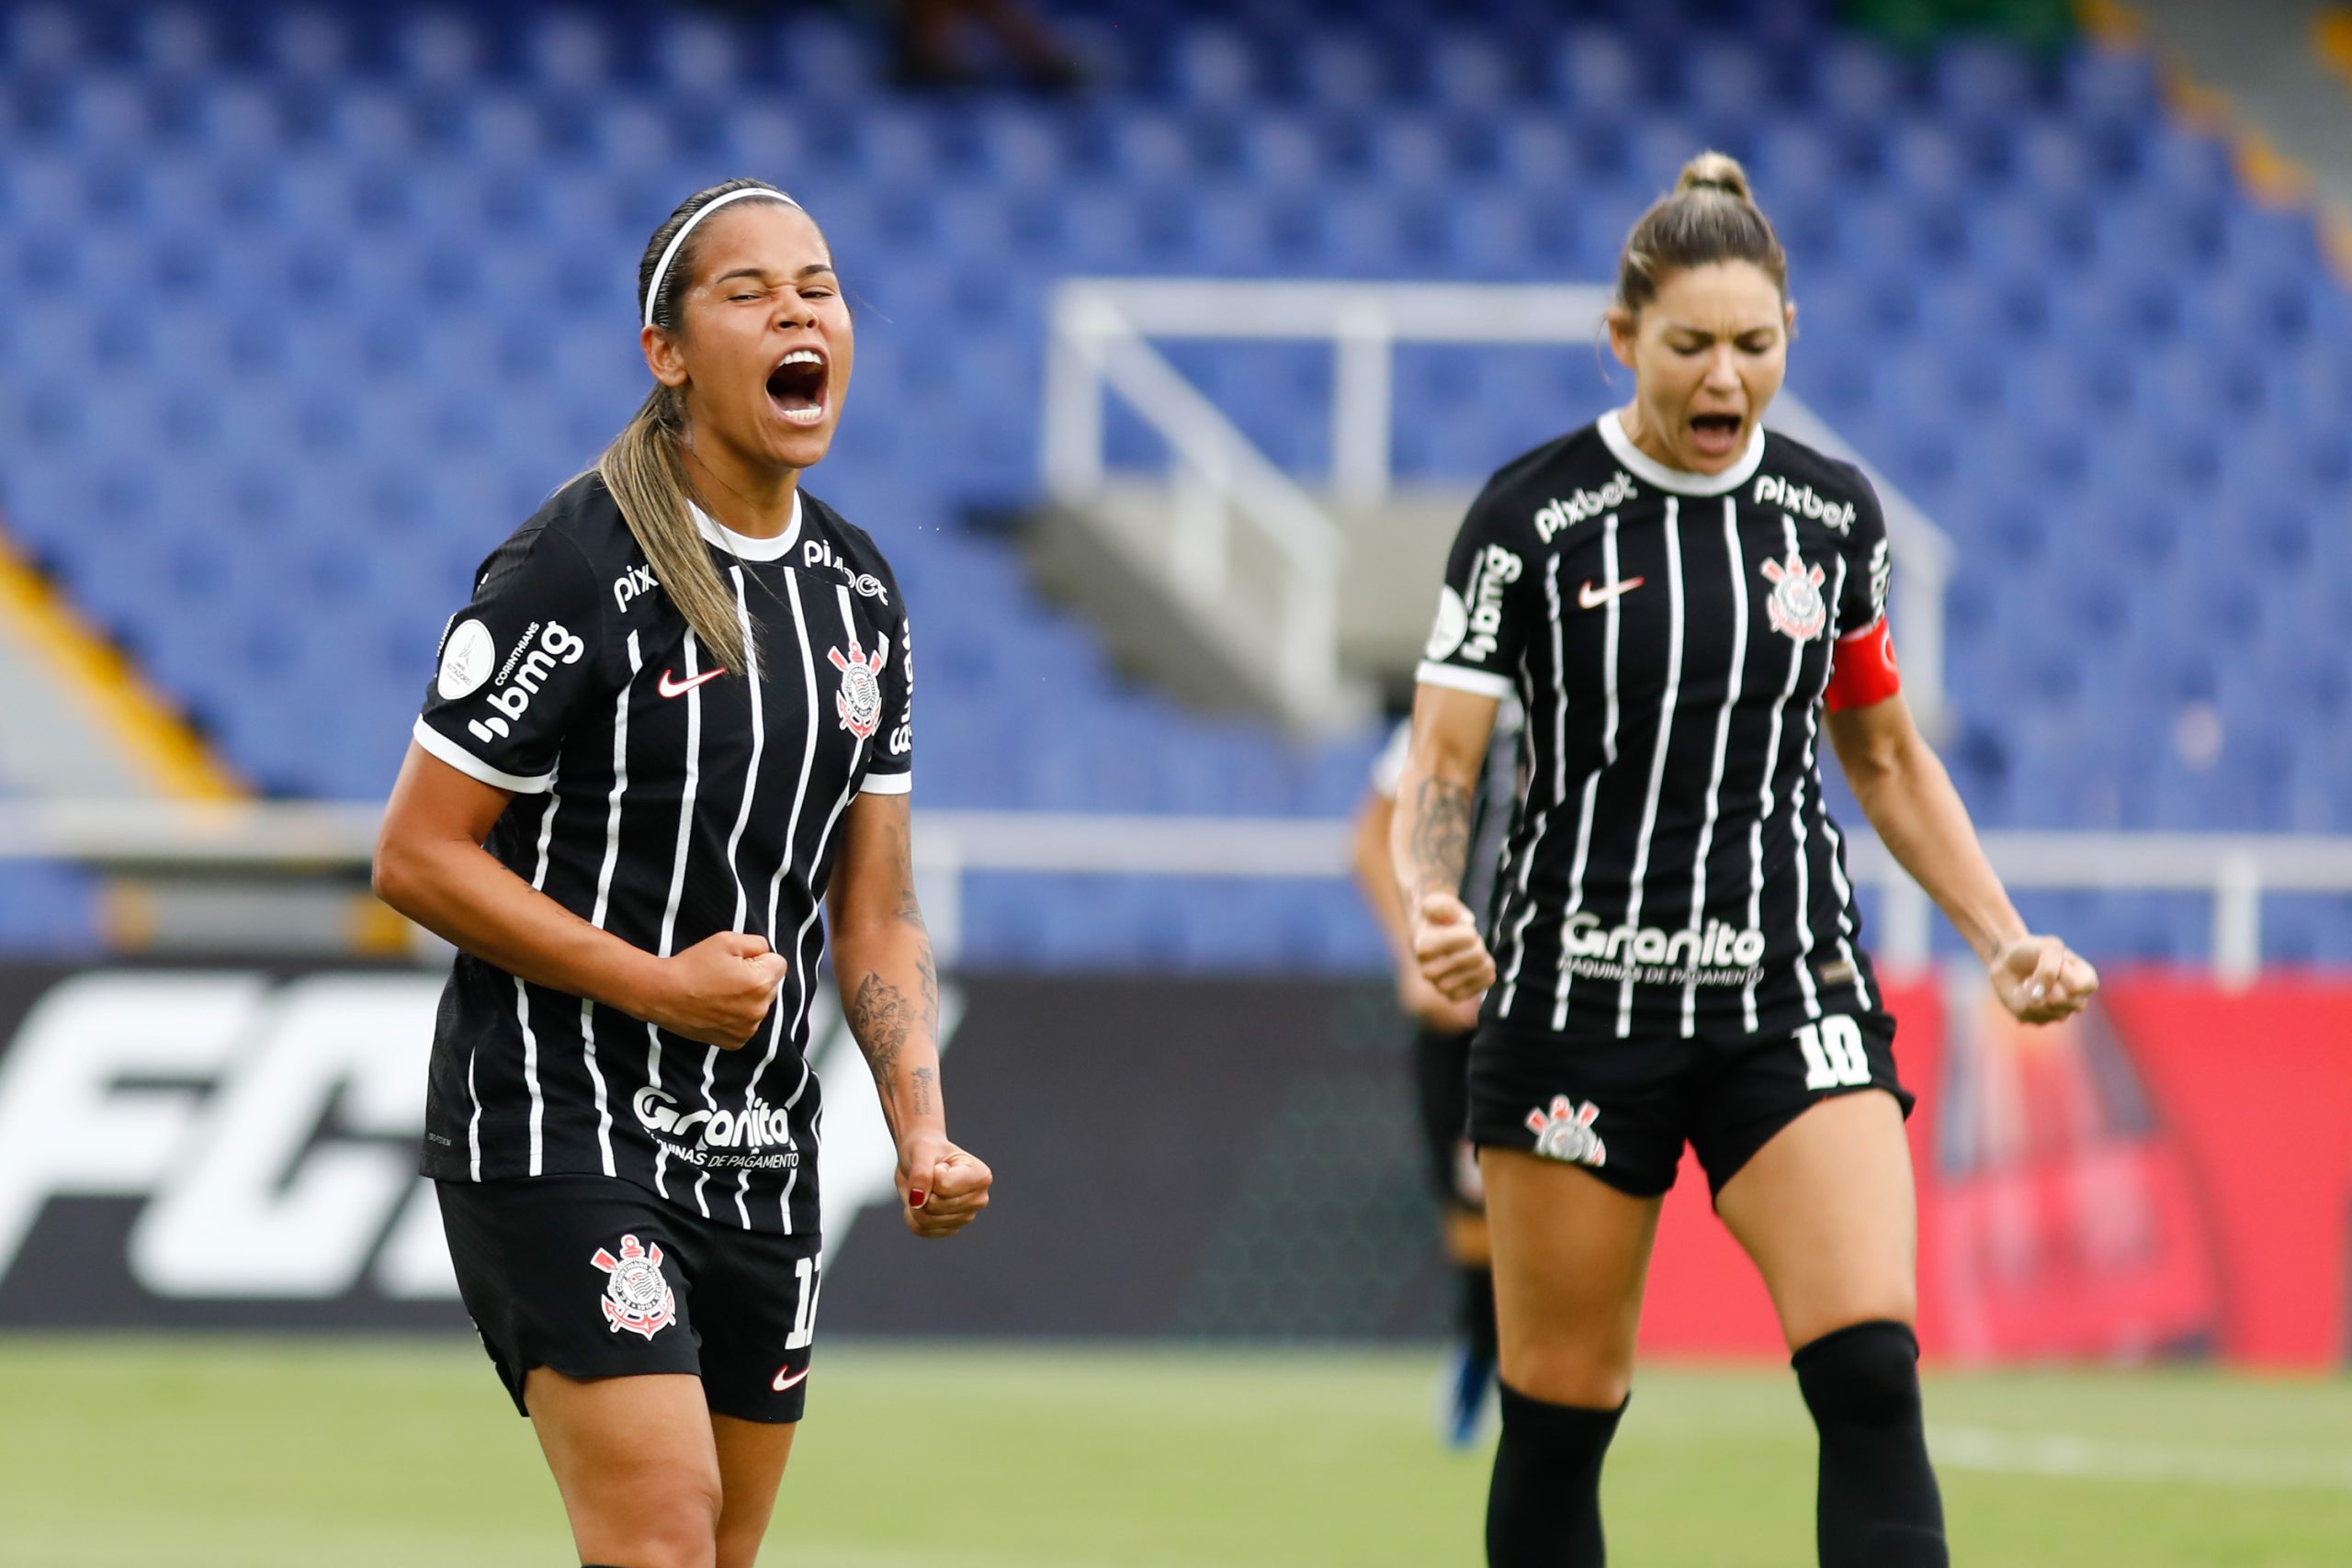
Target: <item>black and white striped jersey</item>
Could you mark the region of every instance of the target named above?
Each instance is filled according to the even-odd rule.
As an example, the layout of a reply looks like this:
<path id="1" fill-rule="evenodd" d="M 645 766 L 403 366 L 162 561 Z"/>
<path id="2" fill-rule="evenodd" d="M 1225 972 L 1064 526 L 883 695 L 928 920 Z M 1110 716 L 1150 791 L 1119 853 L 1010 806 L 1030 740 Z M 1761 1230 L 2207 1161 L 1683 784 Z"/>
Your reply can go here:
<path id="1" fill-rule="evenodd" d="M 520 980 L 480 958 L 460 954 L 443 997 L 432 1060 L 423 1168 L 435 1178 L 481 1180 L 551 1173 L 618 1175 L 710 1217 L 763 1231 L 813 1231 L 820 1090 L 803 1054 L 822 933 L 820 910 L 844 812 L 855 794 L 910 789 L 912 663 L 905 609 L 889 569 L 869 536 L 805 495 L 784 536 L 752 539 L 696 514 L 752 648 L 743 670 L 716 669 L 655 578 L 604 483 L 591 473 L 568 484 L 484 561 L 470 604 L 452 618 L 413 737 L 425 752 L 514 796 L 484 845 L 499 862 L 574 913 L 639 948 L 666 955 L 728 929 L 764 936 L 791 964 L 776 1006 L 752 1042 L 734 1052 L 689 1042 L 609 1008 Z"/>
<path id="2" fill-rule="evenodd" d="M 1493 902 L 1507 840 L 1518 799 L 1524 788 L 1524 764 L 1520 751 L 1524 718 L 1515 695 L 1499 704 L 1485 762 L 1476 786 L 1470 829 L 1470 848 L 1459 897 L 1477 919 L 1482 935 L 1492 931 Z M 1411 725 L 1409 716 L 1396 724 L 1372 767 L 1370 782 L 1374 792 L 1394 802 L 1410 747 Z"/>
<path id="3" fill-rule="evenodd" d="M 1889 562 L 1883 513 L 1860 472 L 1777 434 L 1758 433 L 1741 459 L 1718 476 L 1670 470 L 1637 450 L 1612 413 L 1499 469 L 1470 510 L 1453 553 L 1419 681 L 1521 701 L 1526 710 L 1527 781 L 1506 852 L 1492 944 L 1498 970 L 1486 1016 L 1521 1029 L 1612 1036 L 1781 1031 L 1828 1010 L 1871 1010 L 1878 1000 L 1836 828 L 1823 808 L 1816 757 L 1820 716 L 1836 659 L 1883 655 Z"/>

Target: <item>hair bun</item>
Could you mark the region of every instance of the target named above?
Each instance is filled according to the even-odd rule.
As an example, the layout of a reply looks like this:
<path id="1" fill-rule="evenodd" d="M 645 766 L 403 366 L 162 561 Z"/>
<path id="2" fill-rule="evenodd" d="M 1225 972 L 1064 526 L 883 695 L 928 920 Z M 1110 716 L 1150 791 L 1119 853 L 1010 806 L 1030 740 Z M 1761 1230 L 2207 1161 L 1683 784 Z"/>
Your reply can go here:
<path id="1" fill-rule="evenodd" d="M 1678 191 L 1714 190 L 1742 201 L 1752 202 L 1753 197 L 1745 170 L 1737 160 L 1719 152 L 1706 151 L 1692 159 L 1682 169 L 1677 186 Z"/>

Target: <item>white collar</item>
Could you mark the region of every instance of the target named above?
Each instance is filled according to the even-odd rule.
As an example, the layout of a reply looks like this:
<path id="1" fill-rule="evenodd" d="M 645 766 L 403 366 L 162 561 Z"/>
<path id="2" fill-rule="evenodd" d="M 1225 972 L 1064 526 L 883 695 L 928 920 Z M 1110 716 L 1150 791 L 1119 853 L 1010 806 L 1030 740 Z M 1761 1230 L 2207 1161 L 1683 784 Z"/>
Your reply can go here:
<path id="1" fill-rule="evenodd" d="M 1729 468 L 1711 475 L 1668 468 L 1642 452 L 1624 432 L 1617 411 L 1610 410 L 1596 422 L 1600 434 L 1614 457 L 1635 476 L 1660 490 L 1679 494 L 1703 496 L 1720 495 L 1738 489 L 1757 471 L 1763 458 L 1766 436 L 1760 423 L 1752 433 L 1747 448 Z"/>
<path id="2" fill-rule="evenodd" d="M 773 561 L 783 558 L 797 541 L 802 524 L 802 499 L 796 487 L 791 518 L 785 532 L 773 537 L 759 537 L 739 534 L 718 522 L 699 506 L 689 502 L 697 528 L 707 542 L 746 561 Z"/>

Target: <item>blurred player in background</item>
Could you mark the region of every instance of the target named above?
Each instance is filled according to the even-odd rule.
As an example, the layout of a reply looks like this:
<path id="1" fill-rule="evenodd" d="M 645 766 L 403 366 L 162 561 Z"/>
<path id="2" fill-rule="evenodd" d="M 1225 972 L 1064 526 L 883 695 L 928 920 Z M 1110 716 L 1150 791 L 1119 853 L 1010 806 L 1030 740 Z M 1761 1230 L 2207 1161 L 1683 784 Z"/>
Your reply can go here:
<path id="1" fill-rule="evenodd" d="M 452 620 L 384 822 L 375 868 L 382 898 L 459 947 L 434 1041 L 423 1169 L 435 1179 L 462 1297 L 518 1409 L 533 1419 L 585 1562 L 635 1568 L 751 1568 L 804 1405 L 820 1280 L 815 1153 L 820 1095 L 804 1052 L 825 899 L 837 982 L 897 1143 L 904 1214 L 917 1235 L 951 1235 L 987 1204 L 989 1171 L 947 1140 L 936 1046 L 938 988 L 909 858 L 912 669 L 905 605 L 875 543 L 797 485 L 829 447 L 851 371 L 853 330 L 822 233 L 794 200 L 758 181 L 731 181 L 689 197 L 654 233 L 639 264 L 640 344 L 658 385 L 594 471 L 569 482 L 485 561 L 469 604 Z"/>
<path id="2" fill-rule="evenodd" d="M 1924 1441 L 1917 1364 L 1914 1196 L 1893 1029 L 1864 952 L 1838 830 L 1824 810 L 1815 750 L 1821 722 L 1877 834 L 1984 959 L 2000 1000 L 2021 1020 L 2049 1022 L 2082 1007 L 2098 978 L 2061 941 L 2030 933 L 1984 856 L 1965 809 L 1903 702 L 1885 615 L 1888 539 L 1876 497 L 1860 471 L 1762 428 L 1794 327 L 1783 253 L 1736 162 L 1707 153 L 1634 227 L 1608 323 L 1612 351 L 1635 375 L 1631 403 L 1498 470 L 1470 512 L 1455 545 L 1420 681 L 1392 844 L 1417 960 L 1436 989 L 1457 1000 L 1487 992 L 1471 1058 L 1471 1135 L 1481 1150 L 1499 1311 L 1502 1426 L 1486 1525 L 1489 1562 L 1506 1568 L 1589 1568 L 1605 1561 L 1598 1503 L 1600 1464 L 1627 1400 L 1645 1274 L 1660 1210 L 1688 1140 L 1706 1171 L 1719 1215 L 1764 1275 L 1820 1438 L 1816 1548 L 1827 1568 L 1939 1568 L 1948 1562 L 1939 1497 Z M 1514 694 L 1526 709 L 1531 778 L 1507 852 L 1490 950 L 1460 896 L 1495 713 Z"/>
<path id="3" fill-rule="evenodd" d="M 1495 1303 L 1482 1187 L 1474 1149 L 1467 1139 L 1467 1065 L 1478 1011 L 1476 998 L 1449 999 L 1424 976 L 1413 955 L 1409 925 L 1389 849 L 1397 784 L 1410 745 L 1410 718 L 1398 723 L 1372 770 L 1369 791 L 1356 816 L 1352 846 L 1353 869 L 1365 899 L 1385 934 L 1396 965 L 1399 1005 L 1417 1027 L 1412 1066 L 1417 1110 L 1441 1216 L 1442 1246 L 1457 1274 L 1457 1338 L 1441 1383 L 1441 1435 L 1457 1449 L 1475 1443 L 1496 1369 Z M 1460 897 L 1474 911 L 1489 908 L 1500 853 L 1517 796 L 1519 712 L 1515 700 L 1505 700 L 1498 716 L 1487 762 L 1479 776 L 1471 850 Z"/>

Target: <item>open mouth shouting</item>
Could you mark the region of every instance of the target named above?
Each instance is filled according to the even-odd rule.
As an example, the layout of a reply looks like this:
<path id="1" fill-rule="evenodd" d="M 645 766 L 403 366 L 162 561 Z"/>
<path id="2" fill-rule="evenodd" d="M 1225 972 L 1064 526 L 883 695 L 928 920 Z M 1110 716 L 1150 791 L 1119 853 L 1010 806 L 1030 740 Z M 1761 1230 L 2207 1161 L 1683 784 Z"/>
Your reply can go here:
<path id="1" fill-rule="evenodd" d="M 1701 456 L 1711 460 L 1727 457 L 1736 453 L 1746 422 L 1742 416 L 1729 412 L 1701 412 L 1691 416 L 1688 423 L 1691 448 Z"/>
<path id="2" fill-rule="evenodd" d="M 821 423 L 828 412 L 829 366 L 825 355 L 816 348 L 801 347 L 786 354 L 772 370 L 764 385 L 772 404 L 784 420 L 797 426 L 812 427 Z"/>

